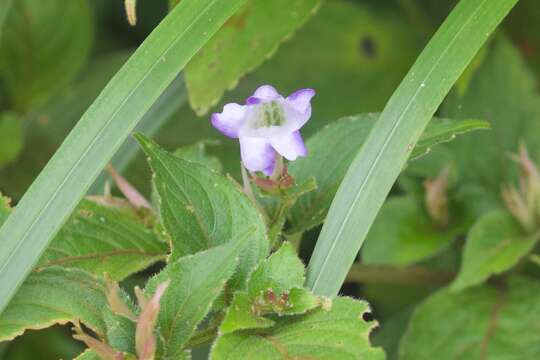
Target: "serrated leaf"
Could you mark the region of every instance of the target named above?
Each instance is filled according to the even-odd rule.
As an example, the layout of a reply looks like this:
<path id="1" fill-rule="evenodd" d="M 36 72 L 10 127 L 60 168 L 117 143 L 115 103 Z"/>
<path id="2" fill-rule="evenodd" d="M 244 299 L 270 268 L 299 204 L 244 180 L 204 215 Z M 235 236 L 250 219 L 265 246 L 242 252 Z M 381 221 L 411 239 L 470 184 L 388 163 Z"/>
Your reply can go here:
<path id="1" fill-rule="evenodd" d="M 8 112 L 0 113 L 0 167 L 1 167 L 15 160 L 19 154 L 23 146 L 23 132 L 22 119 L 13 113 Z"/>
<path id="2" fill-rule="evenodd" d="M 508 270 L 514 266 L 531 251 L 540 237 L 540 233 L 526 234 L 521 226 L 507 211 L 497 211 L 486 214 L 475 223 L 468 234 L 465 245 L 460 272 L 451 286 L 452 290 L 457 291 L 483 282 L 492 275 L 501 273 Z"/>
<path id="3" fill-rule="evenodd" d="M 299 183 L 311 176 L 315 177 L 319 189 L 315 192 L 309 193 L 299 198 L 296 204 L 291 210 L 289 217 L 292 226 L 286 231 L 290 233 L 302 232 L 320 224 L 324 221 L 331 202 L 353 158 L 364 141 L 380 115 L 373 113 L 342 118 L 324 128 L 307 141 L 309 156 L 298 160 L 290 164 L 289 172 Z M 415 154 L 420 155 L 428 148 L 450 138 L 461 131 L 469 131 L 487 127 L 485 122 L 474 120 L 466 120 L 456 121 L 448 119 L 439 119 L 435 118 L 429 124 L 419 141 L 420 147 Z M 346 137 L 355 141 L 342 141 Z"/>
<path id="4" fill-rule="evenodd" d="M 303 315 L 276 318 L 276 326 L 270 328 L 251 331 L 241 331 L 220 336 L 214 345 L 211 354 L 211 359 L 215 360 L 237 358 L 275 359 L 292 358 L 327 359 L 384 359 L 384 354 L 382 350 L 371 347 L 369 343 L 369 334 L 375 323 L 367 323 L 361 318 L 365 312 L 369 312 L 369 308 L 366 303 L 347 298 L 335 298 L 330 309 L 320 308 Z"/>
<path id="5" fill-rule="evenodd" d="M 192 60 L 185 69 L 185 75 L 191 106 L 198 114 L 203 114 L 213 105 L 217 103 L 225 91 L 236 85 L 240 77 L 257 67 L 277 49 L 280 43 L 299 27 L 304 24 L 320 3 L 320 0 L 299 0 L 292 2 L 285 0 L 252 0 L 225 24 L 222 28 Z"/>
<path id="6" fill-rule="evenodd" d="M 540 357 L 540 333 L 538 328 L 540 309 L 540 285 L 536 280 L 524 278 L 511 278 L 507 289 L 498 289 L 486 285 L 455 293 L 445 289 L 434 294 L 416 309 L 400 347 L 400 359 L 407 360 L 488 359 L 492 360 L 513 359 L 534 359 Z"/>
<path id="7" fill-rule="evenodd" d="M 163 344 L 161 359 L 176 359 L 184 352 L 184 347 L 210 309 L 211 305 L 221 292 L 226 282 L 233 274 L 236 268 L 239 255 L 251 240 L 252 232 L 248 232 L 235 241 L 193 255 L 189 255 L 169 263 L 165 269 L 148 282 L 145 293 L 152 294 L 158 285 L 166 281 L 170 281 L 169 288 L 161 299 L 158 325 Z"/>
<path id="8" fill-rule="evenodd" d="M 106 329 L 106 334 L 107 342 L 112 348 L 125 353 L 136 353 L 135 344 L 135 335 L 136 325 L 134 321 L 120 315 L 115 314 L 108 308 L 103 311 L 103 317 Z"/>
<path id="9" fill-rule="evenodd" d="M 402 196 L 389 198 L 383 206 L 370 230 L 362 250 L 362 262 L 366 264 L 380 264 L 409 265 L 437 254 L 450 244 L 453 240 L 463 229 L 452 224 L 450 228 L 440 229 L 421 206 L 417 199 L 412 196 Z"/>
<path id="10" fill-rule="evenodd" d="M 60 0 L 41 1 L 37 0 L 22 0 L 14 2 L 11 10 L 7 15 L 0 48 L 0 77 L 5 85 L 15 109 L 22 111 L 26 111 L 36 104 L 42 103 L 57 91 L 70 82 L 79 71 L 89 55 L 93 34 L 92 14 L 87 2 L 83 0 L 76 0 L 67 2 Z"/>
<path id="11" fill-rule="evenodd" d="M 302 262 L 298 257 L 292 244 L 285 242 L 277 251 L 259 265 L 255 271 L 250 275 L 247 292 L 236 292 L 219 330 L 223 334 L 241 330 L 273 326 L 274 321 L 263 316 L 270 314 L 288 315 L 304 313 L 320 305 L 319 299 L 307 290 L 302 288 L 305 278 L 305 268 Z"/>
<path id="12" fill-rule="evenodd" d="M 31 274 L 19 289 L 13 299 L 0 316 L 0 341 L 13 339 L 28 329 L 42 329 L 57 323 L 61 324 L 78 319 L 88 327 L 102 337 L 105 333 L 105 325 L 101 315 L 102 311 L 107 305 L 103 284 L 82 270 L 52 267 L 42 271 Z"/>
<path id="13" fill-rule="evenodd" d="M 266 255 L 269 247 L 263 218 L 254 205 L 230 180 L 202 165 L 181 159 L 161 149 L 156 144 L 140 135 L 136 135 L 149 159 L 149 163 L 154 172 L 154 183 L 160 199 L 160 214 L 163 225 L 171 237 L 172 247 L 171 262 L 185 255 L 196 253 L 228 242 L 246 235 L 246 230 L 251 232 L 250 244 L 240 256 L 239 270 L 235 276 L 234 287 L 242 286 L 252 270 Z"/>
<path id="14" fill-rule="evenodd" d="M 105 272 L 114 280 L 121 280 L 129 275 L 145 268 L 157 261 L 164 259 L 168 252 L 168 246 L 158 238 L 152 230 L 143 225 L 143 221 L 127 203 L 122 203 L 118 198 L 119 207 L 101 205 L 89 200 L 83 200 L 75 212 L 54 239 L 38 263 L 37 268 L 41 269 L 51 266 L 60 266 L 83 269 L 101 277 Z"/>
<path id="15" fill-rule="evenodd" d="M 301 287 L 305 279 L 305 266 L 299 258 L 292 244 L 285 242 L 277 251 L 259 265 L 257 269 L 251 274 L 248 284 L 248 294 L 253 298 L 258 297 L 269 289 L 271 289 L 278 295 L 294 287 Z"/>
<path id="16" fill-rule="evenodd" d="M 184 146 L 176 150 L 173 154 L 186 160 L 198 163 L 204 165 L 213 170 L 219 173 L 222 171 L 223 167 L 220 161 L 217 157 L 209 155 L 207 152 L 207 145 L 217 145 L 220 143 L 216 141 L 203 141 L 205 140 L 190 145 Z"/>
<path id="17" fill-rule="evenodd" d="M 235 293 L 233 300 L 227 311 L 224 319 L 220 326 L 219 330 L 220 334 L 226 334 L 241 330 L 270 327 L 274 325 L 274 321 L 254 313 L 252 308 L 253 302 L 253 298 L 249 296 L 246 292 L 240 291 Z"/>

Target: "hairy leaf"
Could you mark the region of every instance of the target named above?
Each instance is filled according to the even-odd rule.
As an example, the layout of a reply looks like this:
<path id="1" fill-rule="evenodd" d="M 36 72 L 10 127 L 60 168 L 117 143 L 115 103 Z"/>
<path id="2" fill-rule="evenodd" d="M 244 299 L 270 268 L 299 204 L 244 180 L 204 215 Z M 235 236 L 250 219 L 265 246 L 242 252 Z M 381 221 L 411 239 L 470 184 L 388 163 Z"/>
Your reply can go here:
<path id="1" fill-rule="evenodd" d="M 158 322 L 160 334 L 163 340 L 162 359 L 176 359 L 184 352 L 184 347 L 198 325 L 204 318 L 210 309 L 213 302 L 221 292 L 226 282 L 232 275 L 235 270 L 240 253 L 245 250 L 247 244 L 250 240 L 250 233 L 246 233 L 242 239 L 201 252 L 181 258 L 171 263 L 161 272 L 149 281 L 145 290 L 146 294 L 152 294 L 158 285 L 166 281 L 170 281 L 169 288 L 161 300 Z"/>
<path id="2" fill-rule="evenodd" d="M 274 321 L 263 316 L 270 314 L 287 315 L 300 314 L 317 307 L 320 303 L 319 299 L 302 287 L 305 279 L 305 268 L 302 262 L 298 257 L 294 248 L 290 243 L 284 243 L 278 250 L 262 263 L 258 267 L 251 275 L 248 281 L 248 288 L 246 292 L 241 291 L 236 293 L 220 327 L 220 333 L 229 333 L 239 330 L 273 326 Z"/>
<path id="3" fill-rule="evenodd" d="M 440 291 L 430 297 L 416 309 L 400 347 L 400 359 L 406 360 L 451 359 L 534 359 L 540 356 L 540 333 L 538 329 L 540 309 L 540 283 L 535 280 L 523 278 L 511 278 L 507 289 L 497 289 L 486 285 L 455 293 L 445 290 Z"/>
<path id="4" fill-rule="evenodd" d="M 460 272 L 451 286 L 452 290 L 457 291 L 483 282 L 492 275 L 501 273 L 510 269 L 530 252 L 540 237 L 539 233 L 527 235 L 521 226 L 507 211 L 495 211 L 487 214 L 480 218 L 473 226 L 467 236 Z"/>
<path id="5" fill-rule="evenodd" d="M 369 340 L 369 334 L 375 323 L 367 323 L 362 318 L 363 313 L 371 311 L 366 303 L 347 298 L 335 298 L 330 305 L 314 310 L 303 315 L 282 317 L 276 318 L 276 326 L 265 329 L 240 331 L 220 336 L 214 345 L 211 354 L 211 359 L 215 360 L 237 358 L 249 359 L 254 358 L 263 360 L 268 359 L 298 358 L 321 359 L 384 359 L 384 353 L 379 349 L 371 347 Z"/>
<path id="6" fill-rule="evenodd" d="M 247 276 L 266 254 L 269 246 L 265 231 L 265 225 L 261 215 L 250 200 L 231 181 L 203 165 L 184 160 L 165 151 L 149 140 L 140 135 L 136 136 L 149 158 L 149 163 L 155 175 L 154 182 L 160 201 L 159 207 L 162 222 L 171 238 L 172 246 L 171 260 L 173 261 L 185 255 L 192 254 L 226 243 L 245 235 L 246 231 L 251 232 L 249 245 L 241 255 L 238 273 L 235 277 L 235 286 L 241 286 L 246 280 Z"/>
<path id="7" fill-rule="evenodd" d="M 99 335 L 105 335 L 105 326 L 102 316 L 102 311 L 107 305 L 103 284 L 87 273 L 81 270 L 52 267 L 39 272 L 33 273 L 22 285 L 9 305 L 0 316 L 0 341 L 13 339 L 28 329 L 42 329 L 57 323 L 61 324 L 79 319 L 83 323 Z"/>
<path id="8" fill-rule="evenodd" d="M 99 204 L 88 200 L 83 201 L 47 249 L 36 268 L 41 269 L 56 265 L 83 269 L 101 277 L 105 272 L 114 280 L 121 280 L 129 275 L 145 268 L 157 261 L 164 259 L 168 252 L 168 246 L 158 238 L 154 232 L 143 224 L 143 219 L 127 204 L 117 199 L 118 205 L 114 205 L 115 199 L 111 199 L 112 205 L 108 206 Z"/>
<path id="9" fill-rule="evenodd" d="M 185 76 L 191 105 L 196 112 L 202 114 L 218 102 L 224 92 L 237 84 L 239 78 L 259 65 L 276 51 L 280 43 L 305 22 L 318 6 L 322 0 L 299 0 L 292 2 L 285 0 L 251 0 L 236 15 L 232 17 L 214 37 L 192 60 L 186 68 Z"/>
<path id="10" fill-rule="evenodd" d="M 343 118 L 327 126 L 307 141 L 309 156 L 298 160 L 292 163 L 289 170 L 298 183 L 313 175 L 316 179 L 318 190 L 301 197 L 291 211 L 289 217 L 292 226 L 286 231 L 293 233 L 307 230 L 322 223 L 325 218 L 333 198 L 347 170 L 358 150 L 379 118 L 379 114 L 364 114 Z M 428 127 L 420 139 L 417 148 L 412 152 L 418 156 L 425 154 L 427 149 L 439 143 L 451 140 L 457 134 L 467 131 L 486 128 L 487 123 L 476 120 L 468 120 L 456 121 L 448 119 L 439 119 L 435 118 L 429 123 Z M 352 141 L 342 141 L 346 138 Z"/>

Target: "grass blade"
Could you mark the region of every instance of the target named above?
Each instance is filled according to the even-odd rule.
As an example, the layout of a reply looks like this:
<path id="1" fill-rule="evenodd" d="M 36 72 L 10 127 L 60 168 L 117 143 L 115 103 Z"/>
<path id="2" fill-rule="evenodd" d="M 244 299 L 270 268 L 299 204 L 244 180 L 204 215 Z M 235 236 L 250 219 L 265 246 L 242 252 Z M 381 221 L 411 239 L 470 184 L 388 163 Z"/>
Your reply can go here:
<path id="1" fill-rule="evenodd" d="M 134 131 L 142 133 L 149 137 L 153 137 L 187 101 L 187 91 L 185 87 L 185 83 L 182 75 L 179 75 L 161 95 L 135 127 Z M 129 166 L 140 150 L 140 147 L 134 138 L 128 137 L 110 161 L 111 165 L 120 173 L 124 172 Z M 106 182 L 110 177 L 108 173 L 103 171 L 89 189 L 89 193 L 94 194 L 102 193 Z"/>
<path id="2" fill-rule="evenodd" d="M 96 177 L 157 98 L 169 85 L 190 59 L 238 8 L 243 4 L 246 0 L 183 0 L 160 24 L 109 83 L 78 123 L 21 200 L 15 210 L 0 230 L 0 312 L 3 310 L 50 241 L 86 192 Z"/>
<path id="3" fill-rule="evenodd" d="M 307 286 L 311 287 L 316 294 L 330 296 L 337 294 L 381 206 L 425 127 L 454 83 L 492 32 L 517 2 L 517 0 L 461 0 L 431 40 L 389 101 L 375 126 L 352 163 L 334 199 L 308 267 Z"/>

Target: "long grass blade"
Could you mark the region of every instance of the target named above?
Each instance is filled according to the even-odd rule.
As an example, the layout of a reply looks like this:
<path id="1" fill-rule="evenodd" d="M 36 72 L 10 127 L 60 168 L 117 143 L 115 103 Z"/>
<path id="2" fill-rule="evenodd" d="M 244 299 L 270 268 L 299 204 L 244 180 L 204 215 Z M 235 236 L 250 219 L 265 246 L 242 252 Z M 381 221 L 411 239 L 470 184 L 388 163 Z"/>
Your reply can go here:
<path id="1" fill-rule="evenodd" d="M 246 0 L 183 0 L 160 24 L 119 71 L 84 115 L 21 200 L 12 214 L 0 230 L 0 312 L 3 310 L 53 237 L 98 175 L 138 122 L 191 58 L 239 7 L 243 4 Z"/>
<path id="2" fill-rule="evenodd" d="M 336 296 L 381 206 L 425 127 L 452 86 L 489 36 L 517 2 L 517 0 L 462 0 L 454 9 L 426 47 L 387 104 L 380 118 L 351 165 L 334 199 L 308 267 L 307 286 L 311 287 L 317 295 Z"/>

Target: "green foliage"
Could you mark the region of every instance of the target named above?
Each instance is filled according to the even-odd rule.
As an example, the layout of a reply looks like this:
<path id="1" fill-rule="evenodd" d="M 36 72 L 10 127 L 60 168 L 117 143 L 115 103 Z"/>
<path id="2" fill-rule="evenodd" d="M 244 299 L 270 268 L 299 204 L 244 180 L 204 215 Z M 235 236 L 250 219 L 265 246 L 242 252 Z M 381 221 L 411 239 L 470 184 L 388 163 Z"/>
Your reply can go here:
<path id="1" fill-rule="evenodd" d="M 13 2 L 13 6 L 8 13 L 3 28 L 2 40 L 0 44 L 0 76 L 12 103 L 14 109 L 24 112 L 37 104 L 41 104 L 63 87 L 72 81 L 86 61 L 92 44 L 93 32 L 92 14 L 87 2 L 83 0 L 75 0 L 67 2 L 60 0 L 41 1 L 37 0 L 21 0 Z"/>
<path id="2" fill-rule="evenodd" d="M 307 141 L 309 156 L 298 160 L 290 165 L 290 174 L 300 183 L 311 176 L 315 177 L 318 189 L 301 197 L 292 209 L 289 215 L 291 226 L 287 231 L 293 233 L 307 230 L 322 223 L 339 186 L 358 149 L 364 142 L 376 122 L 379 118 L 379 114 L 364 114 L 341 119 L 325 127 Z M 427 149 L 442 142 L 452 140 L 456 135 L 466 131 L 486 128 L 487 123 L 476 120 L 466 120 L 456 121 L 448 119 L 439 119 L 435 118 L 429 125 L 419 141 L 418 146 L 413 152 L 417 157 L 425 154 Z M 346 137 L 354 140 L 348 141 L 342 141 Z"/>
<path id="3" fill-rule="evenodd" d="M 145 268 L 159 260 L 163 260 L 168 252 L 168 246 L 150 229 L 144 225 L 144 221 L 152 223 L 153 214 L 142 215 L 137 213 L 126 203 L 114 198 L 101 198 L 102 204 L 87 200 L 83 201 L 49 246 L 37 265 L 38 270 L 55 265 L 73 268 L 80 268 L 101 277 L 105 272 L 114 280 L 121 280 L 130 275 Z"/>
<path id="4" fill-rule="evenodd" d="M 136 135 L 149 159 L 149 163 L 154 173 L 154 182 L 159 198 L 160 217 L 171 240 L 172 251 L 170 261 L 189 254 L 193 254 L 242 237 L 249 233 L 250 240 L 248 248 L 242 253 L 238 272 L 235 278 L 236 286 L 243 286 L 247 276 L 261 259 L 266 256 L 269 246 L 265 231 L 265 225 L 261 215 L 247 196 L 240 191 L 231 180 L 220 175 L 203 165 L 187 161 L 163 150 L 154 143 L 140 135 Z"/>
<path id="5" fill-rule="evenodd" d="M 520 224 L 509 213 L 502 211 L 495 211 L 487 214 L 480 218 L 473 226 L 467 236 L 460 273 L 450 288 L 455 291 L 462 290 L 467 287 L 479 284 L 486 280 L 489 276 L 507 271 L 514 266 L 531 251 L 538 240 L 540 234 L 526 234 Z"/>
<path id="6" fill-rule="evenodd" d="M 540 356 L 540 335 L 537 329 L 540 300 L 540 284 L 535 280 L 517 277 L 510 279 L 507 289 L 490 287 L 486 285 L 455 293 L 451 292 L 446 289 L 438 292 L 429 298 L 417 308 L 409 325 L 407 332 L 401 342 L 400 359 L 406 360 L 441 359 L 533 359 Z"/>
<path id="7" fill-rule="evenodd" d="M 434 222 L 413 196 L 391 197 L 383 206 L 369 233 L 362 250 L 362 262 L 366 264 L 380 264 L 409 265 L 439 253 L 459 234 L 462 229 L 455 226 L 449 229 L 441 229 Z"/>
<path id="8" fill-rule="evenodd" d="M 235 270 L 240 253 L 245 250 L 250 237 L 245 237 L 234 242 L 220 246 L 192 255 L 187 256 L 172 262 L 161 272 L 150 280 L 145 290 L 146 294 L 152 294 L 158 285 L 170 280 L 169 288 L 161 300 L 161 308 L 158 321 L 160 336 L 163 342 L 161 359 L 176 359 L 184 352 L 184 347 L 198 325 L 204 318 L 208 312 L 214 300 L 218 297 L 226 282 L 232 275 Z"/>
<path id="9" fill-rule="evenodd" d="M 212 348 L 211 359 L 217 360 L 221 359 L 242 358 L 272 359 L 293 358 L 328 359 L 384 359 L 384 353 L 379 349 L 369 347 L 369 334 L 375 323 L 367 323 L 361 318 L 364 313 L 369 312 L 369 308 L 366 303 L 347 298 L 337 298 L 325 306 L 305 314 L 292 317 L 279 317 L 275 319 L 276 325 L 267 329 L 241 331 L 220 336 Z"/>
<path id="10" fill-rule="evenodd" d="M 321 232 L 309 264 L 306 284 L 317 294 L 336 295 L 377 214 L 423 131 L 453 85 L 487 39 L 518 1 L 498 0 L 493 1 L 462 0 L 454 9 L 426 47 L 385 107 L 378 121 L 355 157 L 340 186 Z"/>
<path id="11" fill-rule="evenodd" d="M 531 153 L 533 160 L 540 160 L 540 142 L 537 135 L 540 130 L 540 100 L 534 78 L 515 47 L 505 38 L 497 36 L 482 64 L 477 70 L 465 92 L 461 95 L 456 91 L 452 92 L 443 105 L 442 110 L 443 115 L 454 118 L 465 118 L 471 116 L 480 117 L 489 121 L 493 130 L 479 133 L 474 136 L 464 136 L 457 139 L 449 145 L 463 181 L 469 186 L 476 185 L 486 189 L 493 193 L 498 193 L 501 185 L 516 180 L 517 173 L 514 166 L 509 166 L 508 154 L 517 152 L 519 142 L 523 141 Z M 478 152 L 477 156 L 470 155 Z"/>
<path id="12" fill-rule="evenodd" d="M 8 217 L 11 211 L 9 198 L 5 197 L 0 193 L 0 226 L 3 224 Z"/>
<path id="13" fill-rule="evenodd" d="M 292 2 L 285 0 L 268 1 L 264 0 L 251 0 L 225 24 L 222 28 L 192 60 L 186 68 L 185 76 L 191 105 L 197 113 L 204 114 L 209 108 L 217 103 L 224 92 L 237 84 L 239 78 L 259 65 L 276 51 L 280 43 L 305 22 L 320 4 L 321 0 L 300 0 Z"/>
<path id="14" fill-rule="evenodd" d="M 27 329 L 40 329 L 48 327 L 56 323 L 64 323 L 79 319 L 87 326 L 99 335 L 105 335 L 105 325 L 102 318 L 101 313 L 107 304 L 103 285 L 93 277 L 81 270 L 56 267 L 51 267 L 42 271 L 33 273 L 20 288 L 9 305 L 2 313 L 0 317 L 0 341 L 12 339 L 21 334 Z"/>
<path id="15" fill-rule="evenodd" d="M 223 170 L 223 166 L 218 158 L 207 153 L 207 146 L 215 146 L 219 145 L 219 142 L 207 141 L 199 141 L 197 143 L 182 147 L 178 149 L 174 152 L 175 155 L 186 160 L 190 161 L 204 165 L 213 170 L 219 173 Z"/>
<path id="16" fill-rule="evenodd" d="M 14 113 L 5 112 L 0 114 L 0 168 L 16 159 L 16 158 L 22 149 L 23 143 L 23 125 L 21 119 Z"/>
<path id="17" fill-rule="evenodd" d="M 84 195 L 96 177 L 140 120 L 189 60 L 234 12 L 242 5 L 243 0 L 218 1 L 208 0 L 184 0 L 159 25 L 118 72 L 82 117 L 29 190 L 18 204 L 17 208 L 0 230 L 0 281 L 3 285 L 0 289 L 0 311 L 2 311 L 37 261 L 41 254 Z"/>
<path id="18" fill-rule="evenodd" d="M 302 288 L 305 277 L 305 269 L 294 248 L 290 243 L 284 243 L 281 248 L 259 265 L 257 269 L 253 271 L 248 281 L 247 292 L 240 291 L 236 293 L 234 298 L 220 327 L 220 333 L 225 334 L 240 330 L 267 327 L 272 326 L 275 322 L 268 318 L 263 317 L 263 315 L 272 314 L 284 315 L 301 314 L 318 306 L 321 301 L 306 290 Z"/>

